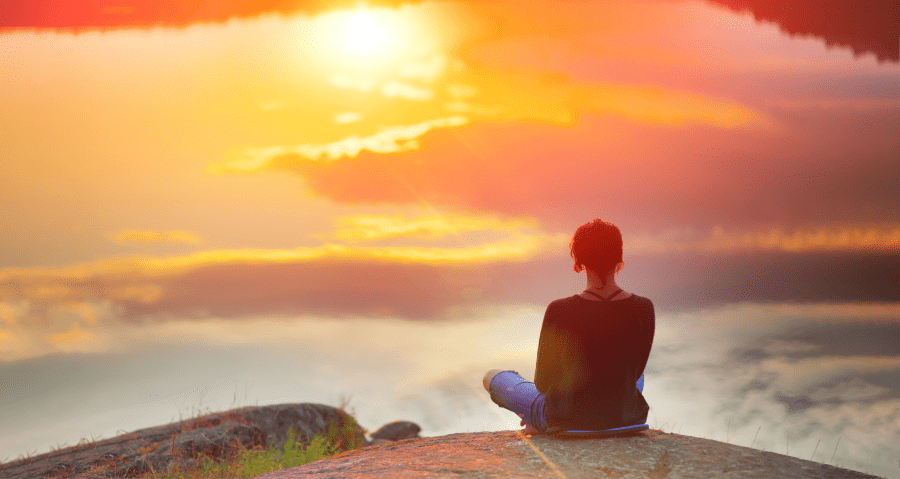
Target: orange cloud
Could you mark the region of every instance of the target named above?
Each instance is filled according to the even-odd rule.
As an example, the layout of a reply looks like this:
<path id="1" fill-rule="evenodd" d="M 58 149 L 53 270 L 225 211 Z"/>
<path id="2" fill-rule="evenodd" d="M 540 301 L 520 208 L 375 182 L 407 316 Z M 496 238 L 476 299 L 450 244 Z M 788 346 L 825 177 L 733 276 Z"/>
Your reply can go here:
<path id="1" fill-rule="evenodd" d="M 360 246 L 335 244 L 287 250 L 244 249 L 238 250 L 213 250 L 169 258 L 134 257 L 81 264 L 60 268 L 9 268 L 0 270 L 0 320 L 11 325 L 19 315 L 13 305 L 26 301 L 34 307 L 58 307 L 76 313 L 93 323 L 98 320 L 78 304 L 87 301 L 110 301 L 132 311 L 182 310 L 192 304 L 201 310 L 207 305 L 219 305 L 220 314 L 230 314 L 223 304 L 232 305 L 238 314 L 249 304 L 264 309 L 266 302 L 256 298 L 274 301 L 273 306 L 291 304 L 302 310 L 304 301 L 310 301 L 329 311 L 342 311 L 339 298 L 351 282 L 364 289 L 377 282 L 379 291 L 390 291 L 390 299 L 363 295 L 355 299 L 356 307 L 367 311 L 367 301 L 407 304 L 419 292 L 407 291 L 409 276 L 417 277 L 422 289 L 441 288 L 440 284 L 454 278 L 463 290 L 474 284 L 478 290 L 494 280 L 484 276 L 484 268 L 514 267 L 537 272 L 546 258 L 566 257 L 569 234 L 528 233 L 535 221 L 456 217 L 441 218 L 427 217 L 410 220 L 394 217 L 362 216 L 346 218 L 337 236 L 358 240 L 444 235 L 464 230 L 508 233 L 508 240 L 482 243 L 464 247 Z M 746 252 L 767 253 L 859 253 L 896 254 L 900 249 L 900 229 L 897 225 L 880 228 L 845 227 L 798 230 L 788 234 L 777 230 L 731 233 L 716 229 L 704 237 L 689 230 L 672 231 L 654 236 L 625 235 L 625 251 L 630 258 L 659 253 L 696 254 Z M 426 308 L 431 313 L 450 305 L 444 299 Z M 353 271 L 356 276 L 346 280 L 340 270 Z M 447 291 L 440 296 L 457 296 L 461 291 Z M 731 274 L 726 264 L 720 274 Z M 336 299 L 334 304 L 322 303 L 328 298 Z M 533 281 L 525 276 L 520 281 Z"/>
<path id="2" fill-rule="evenodd" d="M 52 305 L 63 305 L 81 301 L 108 300 L 136 306 L 157 304 L 171 298 L 172 283 L 203 271 L 230 269 L 258 268 L 303 265 L 300 269 L 314 271 L 325 266 L 340 263 L 374 271 L 394 265 L 426 266 L 430 268 L 446 265 L 477 267 L 481 265 L 526 261 L 560 246 L 566 238 L 537 234 L 519 234 L 505 241 L 488 242 L 459 248 L 399 246 L 365 247 L 336 244 L 286 250 L 242 249 L 205 251 L 183 256 L 164 258 L 135 257 L 81 264 L 60 268 L 11 268 L 0 270 L 0 301 L 31 301 Z M 388 233 L 382 226 L 373 234 L 382 237 L 395 235 L 396 231 Z M 5 306 L 0 311 L 5 322 L 12 312 Z M 403 282 L 389 286 L 403 289 Z M 332 293 L 344 289 L 336 287 Z"/>
<path id="3" fill-rule="evenodd" d="M 150 231 L 126 230 L 118 233 L 113 237 L 114 241 L 122 243 L 174 243 L 197 244 L 202 243 L 202 239 L 195 233 L 184 231 Z"/>
<path id="4" fill-rule="evenodd" d="M 430 89 L 421 87 L 407 83 L 395 81 L 390 81 L 383 86 L 382 93 L 385 97 L 390 98 L 398 97 L 410 100 L 421 101 L 426 101 L 431 100 L 434 96 L 434 92 Z"/>
<path id="5" fill-rule="evenodd" d="M 54 350 L 66 352 L 82 350 L 84 343 L 88 343 L 98 340 L 97 335 L 88 330 L 76 326 L 68 332 L 63 333 L 53 334 L 48 337 L 49 343 L 54 346 Z"/>
<path id="6" fill-rule="evenodd" d="M 365 246 L 333 243 L 292 249 L 217 249 L 170 257 L 133 257 L 91 262 L 56 268 L 0 268 L 0 320 L 19 329 L 49 324 L 59 325 L 44 338 L 54 349 L 87 344 L 93 340 L 67 324 L 76 324 L 83 328 L 94 328 L 112 321 L 141 322 L 149 318 L 243 317 L 271 313 L 309 313 L 330 316 L 384 316 L 427 319 L 440 317 L 450 308 L 481 300 L 496 282 L 501 268 L 518 268 L 551 252 L 564 250 L 568 238 L 542 232 L 536 220 L 452 214 L 411 217 L 366 215 L 349 216 L 339 221 L 336 230 L 329 235 L 347 241 L 453 237 L 434 246 L 406 245 Z"/>
<path id="7" fill-rule="evenodd" d="M 723 128 L 733 128 L 741 126 L 768 126 L 771 122 L 765 115 L 737 101 L 684 91 L 660 85 L 632 85 L 607 82 L 579 82 L 561 74 L 492 68 L 481 66 L 468 68 L 450 78 L 453 86 L 447 93 L 467 92 L 465 102 L 455 101 L 450 103 L 452 110 L 491 120 L 516 120 L 570 126 L 584 113 L 613 116 L 644 123 L 678 127 L 695 124 L 707 125 Z"/>
<path id="8" fill-rule="evenodd" d="M 102 30 L 114 28 L 149 28 L 158 26 L 181 27 L 199 23 L 224 22 L 232 18 L 247 18 L 269 13 L 276 13 L 288 15 L 302 12 L 317 13 L 328 9 L 353 7 L 357 3 L 341 0 L 328 2 L 295 0 L 221 0 L 204 5 L 182 0 L 120 0 L 113 3 L 96 1 L 86 2 L 75 0 L 54 0 L 38 5 L 26 0 L 10 0 L 5 6 L 4 15 L 0 19 L 0 28 L 56 29 L 63 30 Z M 398 6 L 411 1 L 372 0 L 366 3 L 374 5 Z"/>
<path id="9" fill-rule="evenodd" d="M 791 111 L 817 110 L 822 111 L 845 111 L 876 112 L 882 110 L 900 110 L 900 98 L 817 98 L 815 99 L 780 99 L 767 102 L 769 106 L 780 109 Z"/>
<path id="10" fill-rule="evenodd" d="M 564 236 L 540 240 L 485 244 L 472 248 L 312 248 L 283 251 L 247 250 L 168 258 L 131 258 L 54 269 L 34 268 L 0 270 L 0 360 L 10 360 L 26 351 L 95 351 L 114 348 L 118 332 L 129 323 L 247 320 L 278 317 L 383 318 L 434 321 L 471 318 L 471 312 L 499 305 L 527 305 L 539 307 L 556 298 L 577 292 L 585 278 L 572 272 Z M 832 315 L 841 316 L 844 310 L 833 310 L 834 301 L 853 301 L 853 311 L 868 310 L 875 320 L 897 309 L 896 253 L 874 255 L 843 251 L 786 252 L 778 250 L 762 250 L 748 254 L 688 250 L 670 254 L 646 254 L 626 239 L 626 267 L 620 279 L 628 290 L 652 298 L 659 312 L 737 302 L 787 302 L 788 310 L 796 302 L 815 302 Z M 544 248 L 533 248 L 543 241 Z"/>
<path id="11" fill-rule="evenodd" d="M 860 117 L 827 112 L 817 123 L 783 129 L 719 128 L 702 124 L 675 128 L 606 116 L 584 115 L 571 128 L 507 121 L 490 122 L 467 112 L 472 119 L 464 128 L 435 128 L 416 139 L 418 148 L 386 154 L 361 149 L 358 156 L 331 161 L 314 160 L 285 148 L 257 154 L 252 161 L 226 162 L 222 170 L 246 172 L 285 171 L 295 174 L 313 194 L 346 204 L 396 203 L 431 204 L 450 209 L 494 212 L 509 216 L 531 215 L 550 227 L 570 229 L 575 222 L 599 216 L 636 231 L 656 231 L 682 225 L 710 228 L 717 224 L 730 229 L 754 225 L 778 224 L 789 228 L 812 222 L 832 224 L 883 224 L 900 201 L 888 178 L 896 177 L 891 117 L 873 115 L 860 135 L 834 135 L 836 130 L 858 128 Z M 572 117 L 566 109 L 535 109 L 535 114 L 550 119 L 558 111 L 560 122 Z M 867 158 L 864 169 L 842 159 Z M 718 119 L 728 123 L 731 114 L 724 114 Z"/>
<path id="12" fill-rule="evenodd" d="M 0 302 L 0 320 L 7 325 L 11 325 L 15 323 L 16 316 L 14 311 L 7 303 Z"/>
<path id="13" fill-rule="evenodd" d="M 694 94 L 657 86 L 625 85 L 606 85 L 590 88 L 583 92 L 587 111 L 603 114 L 610 114 L 633 120 L 662 125 L 679 126 L 694 124 L 702 124 L 725 128 L 731 128 L 753 124 L 762 125 L 770 123 L 762 114 L 734 100 L 717 99 L 706 95 Z"/>
<path id="14" fill-rule="evenodd" d="M 450 115 L 386 128 L 379 132 L 365 136 L 354 135 L 329 142 L 241 148 L 232 151 L 224 162 L 210 166 L 210 171 L 217 173 L 244 173 L 294 167 L 294 158 L 327 163 L 356 158 L 366 152 L 391 155 L 421 149 L 419 138 L 437 129 L 450 129 L 486 122 L 526 122 L 572 127 L 584 113 L 607 116 L 653 125 L 676 127 L 707 125 L 725 129 L 768 127 L 773 123 L 765 114 L 735 100 L 658 85 L 633 85 L 610 82 L 589 82 L 577 81 L 566 75 L 547 71 L 504 68 L 481 64 L 468 64 L 440 53 L 435 53 L 424 59 L 402 60 L 387 78 L 334 74 L 329 78 L 332 86 L 386 97 L 417 101 L 423 104 L 417 116 Z M 361 113 L 335 113 L 335 121 L 341 125 L 362 120 Z M 377 117 L 378 113 L 367 113 L 367 117 Z"/>
<path id="15" fill-rule="evenodd" d="M 458 116 L 429 120 L 413 125 L 392 127 L 375 134 L 361 138 L 356 136 L 330 143 L 314 145 L 280 146 L 241 149 L 233 153 L 234 158 L 224 163 L 210 166 L 210 170 L 215 173 L 238 172 L 251 172 L 273 168 L 282 168 L 286 166 L 280 159 L 289 156 L 297 156 L 309 161 L 331 162 L 346 158 L 354 158 L 364 151 L 383 154 L 403 152 L 418 149 L 419 145 L 417 139 L 427 132 L 436 128 L 449 128 L 466 124 L 468 119 Z"/>
<path id="16" fill-rule="evenodd" d="M 627 250 L 637 254 L 648 253 L 673 253 L 689 251 L 702 252 L 770 251 L 801 252 L 830 251 L 851 251 L 881 253 L 900 252 L 900 225 L 885 225 L 867 227 L 851 226 L 829 227 L 818 227 L 795 229 L 789 232 L 779 228 L 751 231 L 727 231 L 721 227 L 715 227 L 707 234 L 699 234 L 695 230 L 687 228 L 670 230 L 658 235 L 637 235 L 630 238 L 626 246 Z"/>
<path id="17" fill-rule="evenodd" d="M 29 280 L 37 281 L 26 296 L 36 299 L 56 299 L 74 296 L 84 282 L 84 290 L 91 289 L 90 279 L 124 277 L 152 279 L 191 271 L 198 268 L 229 264 L 285 264 L 316 261 L 389 262 L 428 264 L 434 265 L 452 263 L 483 263 L 527 260 L 539 254 L 547 247 L 559 243 L 562 238 L 546 235 L 521 235 L 508 241 L 487 243 L 458 248 L 390 246 L 370 247 L 329 244 L 317 247 L 304 247 L 293 249 L 233 249 L 211 250 L 180 256 L 164 258 L 136 257 L 80 264 L 56 269 L 42 268 L 11 268 L 0 270 L 0 285 L 22 284 Z M 149 291 L 139 288 L 130 287 L 117 290 L 120 296 L 144 297 Z M 7 286 L 0 291 L 12 296 L 13 287 Z"/>
<path id="18" fill-rule="evenodd" d="M 438 237 L 475 231 L 492 232 L 521 232 L 526 228 L 537 229 L 539 223 L 534 219 L 507 219 L 453 215 L 424 216 L 408 219 L 399 214 L 393 216 L 359 215 L 339 218 L 337 222 L 339 228 L 335 233 L 335 238 L 347 241 L 368 241 L 402 237 Z"/>

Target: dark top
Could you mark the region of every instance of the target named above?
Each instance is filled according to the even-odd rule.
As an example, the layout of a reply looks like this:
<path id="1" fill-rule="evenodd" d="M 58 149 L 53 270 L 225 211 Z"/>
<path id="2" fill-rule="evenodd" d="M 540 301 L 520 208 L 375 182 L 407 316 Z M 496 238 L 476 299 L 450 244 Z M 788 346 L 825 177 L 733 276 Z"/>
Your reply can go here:
<path id="1" fill-rule="evenodd" d="M 545 394 L 545 417 L 549 432 L 561 430 L 597 430 L 645 423 L 650 408 L 635 384 L 643 372 L 651 349 L 655 328 L 655 314 L 652 302 L 647 298 L 636 295 L 617 301 L 591 301 L 575 295 L 550 302 L 546 310 L 540 335 L 535 375 L 535 384 L 538 390 Z"/>

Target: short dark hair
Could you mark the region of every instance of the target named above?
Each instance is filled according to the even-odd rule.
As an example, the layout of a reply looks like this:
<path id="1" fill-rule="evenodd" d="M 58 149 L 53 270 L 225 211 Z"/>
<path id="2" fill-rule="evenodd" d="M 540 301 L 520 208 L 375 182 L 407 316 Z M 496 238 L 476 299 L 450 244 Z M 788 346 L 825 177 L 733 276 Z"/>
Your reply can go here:
<path id="1" fill-rule="evenodd" d="M 622 261 L 623 253 L 623 242 L 620 230 L 613 224 L 599 219 L 594 219 L 578 228 L 575 233 L 570 243 L 570 254 L 575 261 L 574 272 L 580 272 L 583 267 L 587 267 L 603 278 Z"/>

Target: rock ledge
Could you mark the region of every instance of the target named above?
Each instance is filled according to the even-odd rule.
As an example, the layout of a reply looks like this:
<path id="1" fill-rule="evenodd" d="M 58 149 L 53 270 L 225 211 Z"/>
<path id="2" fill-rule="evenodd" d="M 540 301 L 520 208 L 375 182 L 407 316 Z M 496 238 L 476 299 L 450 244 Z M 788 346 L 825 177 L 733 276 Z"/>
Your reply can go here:
<path id="1" fill-rule="evenodd" d="M 611 438 L 560 438 L 545 436 L 524 437 L 517 431 L 467 433 L 405 440 L 353 450 L 302 466 L 275 471 L 259 476 L 258 479 L 314 479 L 337 478 L 357 479 L 392 478 L 556 478 L 579 479 L 613 478 L 688 479 L 770 479 L 878 479 L 875 476 L 779 454 L 698 438 L 651 430 L 631 435 Z"/>

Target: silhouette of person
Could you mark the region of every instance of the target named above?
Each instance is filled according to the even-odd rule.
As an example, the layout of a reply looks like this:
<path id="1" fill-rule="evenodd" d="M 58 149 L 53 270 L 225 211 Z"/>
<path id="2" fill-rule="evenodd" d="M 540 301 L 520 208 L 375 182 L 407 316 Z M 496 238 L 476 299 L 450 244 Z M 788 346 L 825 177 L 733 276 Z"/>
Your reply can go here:
<path id="1" fill-rule="evenodd" d="M 569 245 L 575 272 L 587 272 L 587 288 L 580 293 L 551 302 L 545 312 L 538 347 L 534 383 L 527 381 L 517 371 L 493 369 L 484 374 L 483 384 L 494 402 L 519 415 L 524 434 L 551 433 L 573 430 L 600 430 L 646 423 L 649 407 L 643 395 L 644 371 L 651 348 L 655 329 L 654 307 L 650 299 L 622 290 L 616 282 L 616 277 L 624 266 L 621 232 L 614 224 L 596 219 L 578 227 Z"/>

